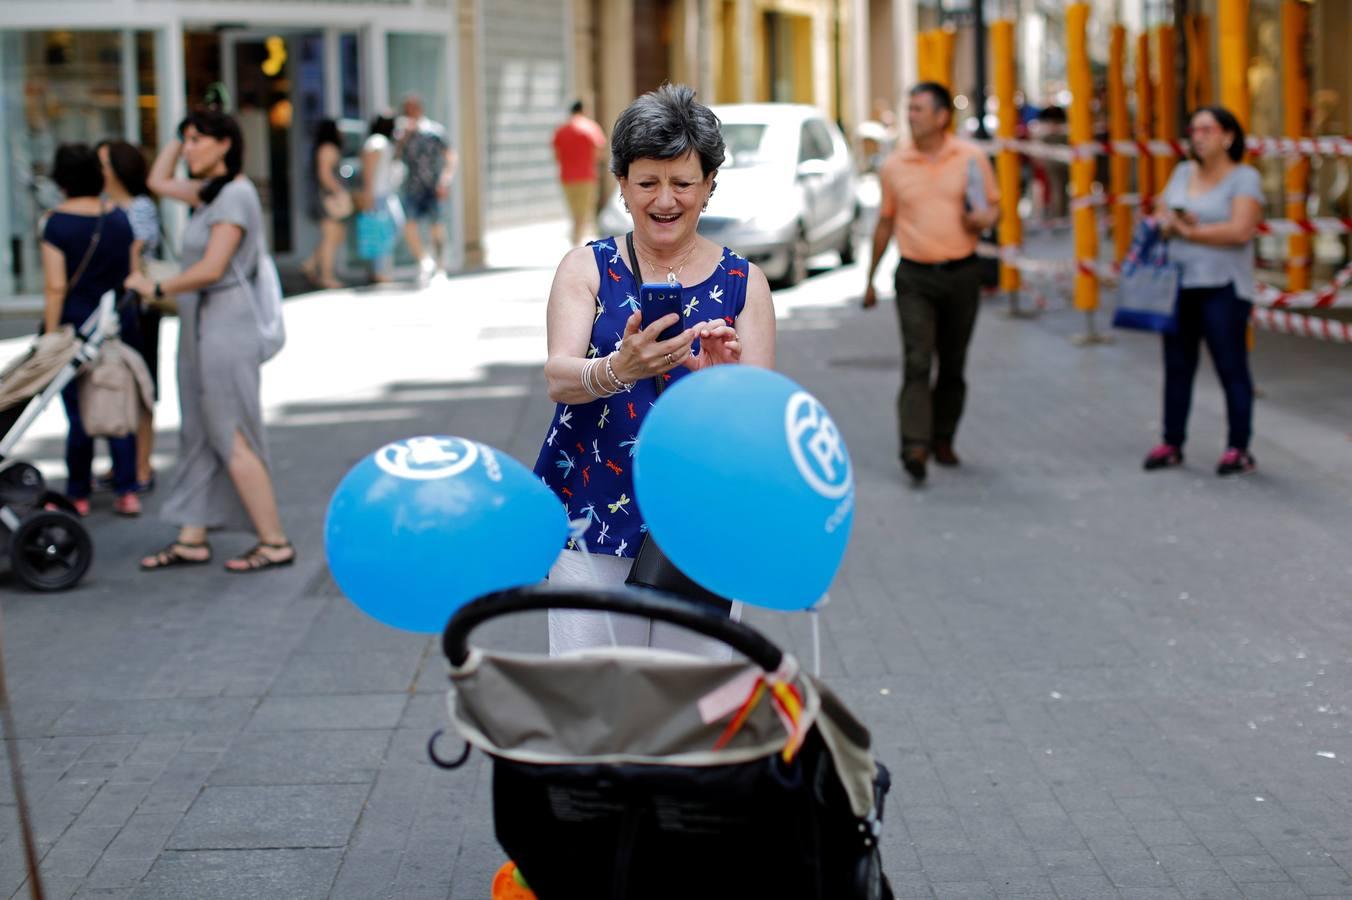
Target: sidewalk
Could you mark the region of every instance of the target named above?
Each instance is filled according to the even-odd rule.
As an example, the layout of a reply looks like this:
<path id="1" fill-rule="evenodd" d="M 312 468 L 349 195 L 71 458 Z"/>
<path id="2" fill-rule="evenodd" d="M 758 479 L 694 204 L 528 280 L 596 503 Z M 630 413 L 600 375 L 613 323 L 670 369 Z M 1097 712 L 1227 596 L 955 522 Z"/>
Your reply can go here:
<path id="1" fill-rule="evenodd" d="M 1254 362 L 1263 395 L 1256 416 L 1258 474 L 1232 481 L 1210 474 L 1223 437 L 1223 410 L 1213 375 L 1199 375 L 1187 468 L 1145 475 L 1138 461 L 1156 437 L 1160 370 L 1156 341 L 1123 333 L 1112 346 L 1073 347 L 1082 318 L 1066 311 L 1013 321 L 987 303 L 970 354 L 968 411 L 957 446 L 966 463 L 913 490 L 897 466 L 892 407 L 900 361 L 891 304 L 866 313 L 851 303 L 862 277 L 853 269 L 817 276 L 780 296 L 779 366 L 829 406 L 849 445 L 860 489 L 852 544 L 823 620 L 824 677 L 871 729 L 896 782 L 885 822 L 885 864 L 901 898 L 1346 898 L 1352 895 L 1352 804 L 1347 536 L 1352 527 L 1352 372 L 1345 349 L 1261 334 Z M 51 896 L 90 898 L 482 898 L 502 855 L 492 839 L 490 766 L 480 757 L 452 774 L 426 763 L 425 741 L 445 720 L 443 663 L 435 639 L 396 633 L 366 619 L 338 594 L 323 565 L 322 521 L 329 494 L 350 465 L 384 441 L 422 431 L 471 435 L 532 464 L 550 411 L 539 370 L 544 351 L 543 304 L 550 268 L 456 277 L 423 291 L 321 293 L 287 304 L 291 345 L 265 371 L 265 401 L 282 509 L 301 556 L 292 570 L 235 577 L 213 567 L 142 575 L 132 561 L 171 537 L 169 525 L 95 515 L 96 567 L 76 592 L 42 597 L 5 588 L 5 645 L 23 756 Z M 544 651 L 543 619 L 530 615 L 486 629 L 482 639 L 498 647 Z M 13 813 L 0 822 L 0 895 L 26 896 Z M 807 619 L 753 611 L 750 621 L 810 661 Z M 33 434 L 30 455 L 58 460 L 60 428 Z M 217 561 L 248 546 L 246 536 L 213 536 Z"/>

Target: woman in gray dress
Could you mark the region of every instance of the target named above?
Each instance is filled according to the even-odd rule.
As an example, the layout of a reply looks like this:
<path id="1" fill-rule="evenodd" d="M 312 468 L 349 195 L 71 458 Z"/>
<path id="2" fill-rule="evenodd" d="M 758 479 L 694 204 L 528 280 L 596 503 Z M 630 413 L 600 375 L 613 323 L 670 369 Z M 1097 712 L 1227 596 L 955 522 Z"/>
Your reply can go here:
<path id="1" fill-rule="evenodd" d="M 250 572 L 293 563 L 297 555 L 281 524 L 269 469 L 260 398 L 261 337 L 254 311 L 251 280 L 256 269 L 263 228 L 261 204 L 254 186 L 242 173 L 243 144 L 238 124 L 226 114 L 210 110 L 193 113 L 178 128 L 180 139 L 165 146 L 154 163 L 147 183 L 157 195 L 186 202 L 194 209 L 183 236 L 182 273 L 159 284 L 139 272 L 128 277 L 126 286 L 148 296 L 177 295 L 180 315 L 177 370 L 181 417 L 180 456 L 162 515 L 181 525 L 176 541 L 140 561 L 144 570 L 208 563 L 212 556 L 206 533 L 212 528 L 255 531 L 256 546 L 225 564 L 229 572 Z M 173 173 L 181 152 L 192 177 L 178 180 Z"/>

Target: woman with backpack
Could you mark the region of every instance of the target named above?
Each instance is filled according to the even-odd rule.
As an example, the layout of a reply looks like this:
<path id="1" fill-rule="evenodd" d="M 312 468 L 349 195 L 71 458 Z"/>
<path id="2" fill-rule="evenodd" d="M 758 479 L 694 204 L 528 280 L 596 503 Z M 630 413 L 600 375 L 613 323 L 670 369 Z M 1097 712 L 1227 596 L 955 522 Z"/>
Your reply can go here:
<path id="1" fill-rule="evenodd" d="M 260 369 L 265 356 L 263 337 L 254 307 L 254 279 L 264 252 L 262 207 L 255 187 L 242 172 L 244 146 L 239 126 L 232 117 L 213 109 L 192 113 L 178 126 L 179 139 L 163 148 L 151 169 L 148 185 L 159 197 L 181 200 L 193 208 L 182 241 L 183 270 L 180 275 L 158 284 L 142 273 L 132 273 L 125 285 L 145 296 L 177 295 L 180 319 L 177 372 L 181 414 L 180 455 L 162 515 L 180 525 L 176 540 L 140 562 L 143 571 L 208 563 L 213 555 L 207 540 L 208 529 L 253 530 L 258 538 L 254 547 L 226 563 L 226 571 L 242 573 L 291 564 L 297 556 L 281 523 L 271 475 L 260 402 Z M 178 180 L 173 174 L 181 153 L 191 177 Z"/>

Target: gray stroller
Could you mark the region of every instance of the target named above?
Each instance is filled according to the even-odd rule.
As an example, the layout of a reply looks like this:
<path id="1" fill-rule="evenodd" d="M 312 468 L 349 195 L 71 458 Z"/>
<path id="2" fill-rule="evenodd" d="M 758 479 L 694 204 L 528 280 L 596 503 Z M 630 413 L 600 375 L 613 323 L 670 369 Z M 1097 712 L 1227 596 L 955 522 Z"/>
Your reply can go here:
<path id="1" fill-rule="evenodd" d="M 450 667 L 449 715 L 467 745 L 459 759 L 447 763 L 437 756 L 435 735 L 428 747 L 435 762 L 449 769 L 461 765 L 475 746 L 492 757 L 496 836 L 540 900 L 730 900 L 763 896 L 791 900 L 890 900 L 892 894 L 882 869 L 878 842 L 889 773 L 872 758 L 869 733 L 821 683 L 798 671 L 797 663 L 752 628 L 676 598 L 646 590 L 570 590 L 532 586 L 479 598 L 453 615 L 443 636 Z M 641 648 L 608 647 L 555 658 L 484 650 L 469 643 L 472 630 L 490 619 L 519 612 L 552 609 L 591 610 L 648 617 L 718 639 L 741 657 L 720 661 Z"/>
<path id="2" fill-rule="evenodd" d="M 8 556 L 14 576 L 30 589 L 49 591 L 69 589 L 83 578 L 93 561 L 93 545 L 89 534 L 66 495 L 49 490 L 41 473 L 34 465 L 9 458 L 29 427 L 85 366 L 96 360 L 105 341 L 119 333 L 117 295 L 110 290 L 101 298 L 100 306 L 77 331 L 68 329 L 39 336 L 28 352 L 0 371 L 0 558 Z"/>

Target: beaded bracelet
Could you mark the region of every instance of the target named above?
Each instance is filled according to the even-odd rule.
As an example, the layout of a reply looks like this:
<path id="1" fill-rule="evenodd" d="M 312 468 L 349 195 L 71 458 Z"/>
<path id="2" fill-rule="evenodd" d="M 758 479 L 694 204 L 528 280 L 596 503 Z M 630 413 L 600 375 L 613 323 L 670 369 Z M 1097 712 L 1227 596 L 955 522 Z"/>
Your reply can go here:
<path id="1" fill-rule="evenodd" d="M 618 388 L 617 392 L 628 392 L 632 390 L 636 384 L 632 382 L 625 382 L 617 377 L 612 365 L 612 358 L 617 351 L 614 351 L 605 358 L 605 370 L 607 375 Z"/>

